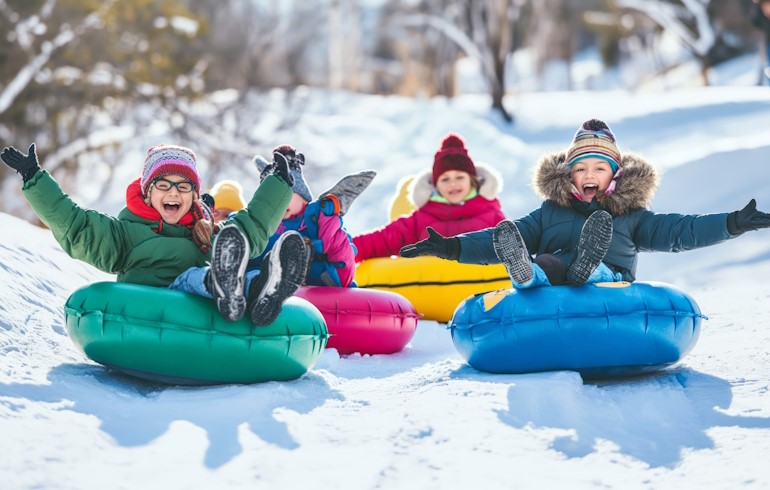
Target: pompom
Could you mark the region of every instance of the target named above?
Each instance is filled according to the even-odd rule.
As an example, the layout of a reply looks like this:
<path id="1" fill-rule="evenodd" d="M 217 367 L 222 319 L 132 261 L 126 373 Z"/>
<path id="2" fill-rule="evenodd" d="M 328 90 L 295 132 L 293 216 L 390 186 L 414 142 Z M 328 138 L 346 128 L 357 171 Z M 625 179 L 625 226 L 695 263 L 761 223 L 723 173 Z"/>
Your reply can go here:
<path id="1" fill-rule="evenodd" d="M 296 152 L 295 148 L 290 145 L 286 144 L 284 144 L 277 147 L 273 150 L 273 154 L 274 153 L 278 152 L 287 157 L 295 154 Z"/>
<path id="2" fill-rule="evenodd" d="M 606 123 L 598 119 L 591 119 L 584 122 L 582 126 L 583 129 L 593 131 L 610 130 Z"/>
<path id="3" fill-rule="evenodd" d="M 299 152 L 292 146 L 287 144 L 284 144 L 277 147 L 273 150 L 273 153 L 279 153 L 286 157 L 290 167 L 297 168 L 301 165 L 305 165 L 305 159 L 303 154 Z"/>
<path id="4" fill-rule="evenodd" d="M 464 142 L 458 135 L 454 134 L 448 134 L 442 142 L 442 149 L 455 148 L 461 149 L 465 149 Z"/>

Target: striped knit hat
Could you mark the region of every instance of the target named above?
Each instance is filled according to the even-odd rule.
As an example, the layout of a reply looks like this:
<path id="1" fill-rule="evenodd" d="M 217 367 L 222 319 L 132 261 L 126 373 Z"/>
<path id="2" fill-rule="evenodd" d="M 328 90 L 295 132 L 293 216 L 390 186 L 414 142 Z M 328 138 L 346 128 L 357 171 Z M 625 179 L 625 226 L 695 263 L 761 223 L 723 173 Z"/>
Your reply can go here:
<path id="1" fill-rule="evenodd" d="M 617 172 L 620 164 L 621 157 L 620 152 L 617 146 L 615 137 L 610 128 L 603 121 L 596 119 L 592 119 L 583 123 L 576 133 L 570 146 L 567 151 L 566 159 L 569 167 L 582 160 L 588 158 L 598 158 L 607 161 L 612 168 L 613 173 Z"/>
<path id="2" fill-rule="evenodd" d="M 190 149 L 185 147 L 174 145 L 162 144 L 149 148 L 142 173 L 140 183 L 142 191 L 142 195 L 146 197 L 148 193 L 149 187 L 157 178 L 169 175 L 178 175 L 183 177 L 193 184 L 196 192 L 200 193 L 200 176 L 197 170 L 195 153 Z"/>

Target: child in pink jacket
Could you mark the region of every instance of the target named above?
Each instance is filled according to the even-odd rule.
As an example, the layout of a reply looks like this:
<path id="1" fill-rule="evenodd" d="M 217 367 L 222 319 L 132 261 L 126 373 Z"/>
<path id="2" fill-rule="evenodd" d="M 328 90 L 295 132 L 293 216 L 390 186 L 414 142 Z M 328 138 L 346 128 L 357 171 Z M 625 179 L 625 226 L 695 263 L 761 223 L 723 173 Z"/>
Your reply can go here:
<path id="1" fill-rule="evenodd" d="M 310 267 L 304 284 L 320 286 L 349 287 L 353 284 L 355 269 L 355 253 L 350 236 L 344 228 L 342 218 L 351 203 L 368 185 L 376 174 L 372 171 L 365 171 L 347 176 L 318 199 L 314 199 L 302 173 L 302 167 L 305 163 L 304 155 L 288 144 L 277 147 L 274 151 L 285 156 L 289 163 L 290 171 L 294 179 L 292 187 L 293 195 L 283 219 L 276 232 L 270 239 L 267 247 L 262 255 L 249 261 L 248 270 L 258 269 L 278 238 L 283 234 L 293 230 L 298 232 L 306 241 Z M 268 175 L 271 170 L 266 160 L 258 155 L 254 161 L 262 175 Z"/>
<path id="2" fill-rule="evenodd" d="M 461 137 L 455 134 L 448 134 L 434 157 L 434 163 L 432 167 L 416 177 L 410 190 L 410 200 L 418 207 L 415 211 L 375 230 L 355 236 L 352 241 L 357 250 L 356 261 L 399 254 L 401 247 L 413 244 L 428 237 L 428 226 L 445 236 L 474 231 L 494 226 L 505 218 L 497 196 L 502 186 L 502 179 L 498 172 L 485 164 L 473 162 Z"/>

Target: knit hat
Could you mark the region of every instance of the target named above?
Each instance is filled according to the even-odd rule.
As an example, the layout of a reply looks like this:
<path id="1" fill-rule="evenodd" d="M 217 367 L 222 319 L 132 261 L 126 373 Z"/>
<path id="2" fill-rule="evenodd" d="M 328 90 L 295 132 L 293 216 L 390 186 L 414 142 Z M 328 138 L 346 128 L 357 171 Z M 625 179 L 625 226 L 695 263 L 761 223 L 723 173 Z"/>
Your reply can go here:
<path id="1" fill-rule="evenodd" d="M 305 201 L 310 202 L 313 200 L 312 194 L 303 176 L 302 167 L 305 163 L 304 155 L 288 144 L 284 144 L 275 148 L 272 153 L 280 153 L 286 157 L 294 183 L 292 187 L 293 192 L 301 196 Z M 260 172 L 260 181 L 264 180 L 272 168 L 272 164 L 261 156 L 257 155 L 254 159 L 254 162 Z"/>
<path id="2" fill-rule="evenodd" d="M 157 178 L 169 175 L 178 175 L 183 177 L 193 184 L 196 192 L 200 193 L 200 176 L 197 169 L 195 153 L 190 149 L 185 147 L 174 145 L 162 144 L 149 148 L 142 173 L 140 183 L 143 196 L 147 196 L 149 187 L 153 182 Z"/>
<path id="3" fill-rule="evenodd" d="M 465 147 L 463 139 L 457 134 L 450 133 L 443 139 L 441 147 L 435 154 L 432 175 L 432 181 L 434 186 L 441 174 L 449 170 L 457 170 L 466 172 L 471 175 L 476 175 L 476 168 Z"/>
<path id="4" fill-rule="evenodd" d="M 222 180 L 213 186 L 210 193 L 214 199 L 214 207 L 236 211 L 240 210 L 246 207 L 246 203 L 243 194 L 243 190 L 241 186 L 238 182 L 230 180 Z"/>
<path id="5" fill-rule="evenodd" d="M 617 172 L 621 158 L 620 152 L 617 146 L 615 137 L 610 128 L 603 121 L 596 119 L 585 121 L 577 131 L 570 146 L 567 151 L 566 158 L 569 167 L 582 160 L 588 158 L 597 158 L 602 159 L 608 162 L 612 168 L 613 173 Z"/>

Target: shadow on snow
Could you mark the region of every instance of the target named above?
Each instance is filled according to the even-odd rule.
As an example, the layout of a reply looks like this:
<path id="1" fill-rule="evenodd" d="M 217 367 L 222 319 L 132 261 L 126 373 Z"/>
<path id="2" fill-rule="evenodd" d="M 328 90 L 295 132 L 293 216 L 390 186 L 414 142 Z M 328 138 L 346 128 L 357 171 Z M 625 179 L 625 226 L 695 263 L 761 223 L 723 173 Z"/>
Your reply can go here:
<path id="1" fill-rule="evenodd" d="M 213 387 L 184 387 L 155 384 L 107 370 L 101 366 L 84 364 L 66 364 L 53 368 L 48 375 L 51 385 L 15 384 L 0 384 L 0 391 L 4 396 L 17 397 L 39 402 L 61 404 L 56 410 L 68 410 L 97 417 L 101 421 L 100 429 L 114 438 L 118 445 L 129 447 L 145 445 L 164 434 L 173 421 L 187 421 L 203 429 L 210 440 L 203 463 L 210 468 L 220 467 L 236 457 L 243 449 L 238 439 L 238 428 L 245 424 L 254 434 L 267 443 L 289 450 L 297 449 L 298 444 L 287 430 L 286 424 L 276 419 L 274 413 L 277 409 L 294 411 L 304 415 L 321 405 L 327 400 L 344 398 L 319 376 L 308 374 L 297 380 L 288 382 L 273 382 L 251 385 L 224 385 Z M 27 404 L 22 401 L 16 402 L 5 400 L 4 404 L 17 410 Z"/>

